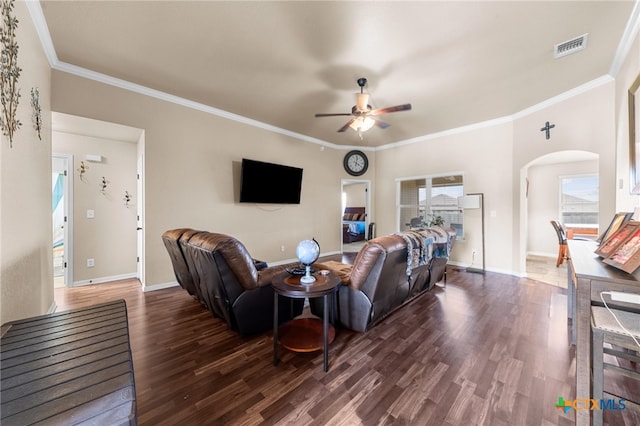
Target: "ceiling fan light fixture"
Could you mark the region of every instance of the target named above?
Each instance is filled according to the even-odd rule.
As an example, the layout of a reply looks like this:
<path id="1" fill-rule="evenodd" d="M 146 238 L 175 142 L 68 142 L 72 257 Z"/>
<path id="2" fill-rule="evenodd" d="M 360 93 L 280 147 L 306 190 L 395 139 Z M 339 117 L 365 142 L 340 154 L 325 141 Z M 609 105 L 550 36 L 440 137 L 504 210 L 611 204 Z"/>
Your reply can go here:
<path id="1" fill-rule="evenodd" d="M 350 127 L 354 130 L 360 133 L 368 130 L 372 128 L 375 124 L 375 120 L 370 117 L 364 116 L 362 117 L 356 117 L 350 125 Z"/>
<path id="2" fill-rule="evenodd" d="M 357 103 L 356 107 L 358 112 L 367 111 L 368 109 L 368 103 L 369 95 L 364 93 L 358 93 L 357 96 Z"/>

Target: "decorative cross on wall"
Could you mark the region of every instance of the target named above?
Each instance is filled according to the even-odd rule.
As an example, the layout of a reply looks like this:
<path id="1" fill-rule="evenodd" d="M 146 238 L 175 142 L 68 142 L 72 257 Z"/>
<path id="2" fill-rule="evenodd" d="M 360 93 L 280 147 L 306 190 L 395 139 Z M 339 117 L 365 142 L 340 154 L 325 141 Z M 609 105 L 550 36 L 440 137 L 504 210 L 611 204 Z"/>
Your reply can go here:
<path id="1" fill-rule="evenodd" d="M 550 138 L 550 130 L 555 127 L 555 124 L 550 124 L 549 121 L 547 121 L 544 127 L 539 130 L 541 131 L 545 131 L 546 133 L 546 139 L 549 140 Z"/>

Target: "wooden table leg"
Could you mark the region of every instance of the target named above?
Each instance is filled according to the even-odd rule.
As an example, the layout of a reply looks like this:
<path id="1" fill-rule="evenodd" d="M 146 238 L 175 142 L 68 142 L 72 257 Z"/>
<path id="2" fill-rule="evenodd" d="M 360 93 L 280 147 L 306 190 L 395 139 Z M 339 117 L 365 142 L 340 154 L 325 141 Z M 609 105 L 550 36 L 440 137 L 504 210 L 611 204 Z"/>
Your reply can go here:
<path id="1" fill-rule="evenodd" d="M 324 349 L 324 372 L 328 372 L 328 349 L 329 343 L 328 341 L 329 329 L 328 325 L 329 321 L 329 293 L 324 295 L 323 320 L 323 327 Z"/>
<path id="2" fill-rule="evenodd" d="M 279 319 L 278 310 L 278 301 L 279 295 L 274 290 L 274 308 L 273 331 L 273 362 L 275 367 L 279 363 L 278 356 L 278 317 Z"/>
<path id="3" fill-rule="evenodd" d="M 571 260 L 569 259 L 567 267 L 568 274 L 567 281 L 568 286 L 567 303 L 567 316 L 571 321 L 571 344 L 575 346 L 576 342 L 576 318 L 575 314 L 576 308 L 576 284 L 574 280 L 571 264 Z"/>
<path id="4" fill-rule="evenodd" d="M 581 407 L 585 407 L 591 395 L 591 280 L 586 280 L 580 279 L 575 285 L 576 298 L 575 314 L 573 320 L 576 325 L 576 396 L 577 402 Z M 591 424 L 590 416 L 592 412 L 587 408 L 576 410 L 576 426 L 586 426 Z"/>

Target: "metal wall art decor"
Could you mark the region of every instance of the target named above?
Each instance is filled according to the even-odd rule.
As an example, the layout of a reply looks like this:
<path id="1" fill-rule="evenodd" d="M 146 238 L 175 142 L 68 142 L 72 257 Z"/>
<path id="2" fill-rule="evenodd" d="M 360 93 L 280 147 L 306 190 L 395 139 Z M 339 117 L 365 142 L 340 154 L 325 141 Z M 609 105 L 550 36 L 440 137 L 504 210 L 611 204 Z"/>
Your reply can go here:
<path id="1" fill-rule="evenodd" d="M 31 88 L 31 103 L 33 110 L 33 114 L 32 116 L 34 128 L 36 131 L 39 140 L 43 140 L 41 138 L 42 122 L 41 109 L 39 101 L 39 92 L 38 88 Z"/>
<path id="2" fill-rule="evenodd" d="M 101 187 L 100 191 L 104 194 L 105 194 L 107 189 L 108 183 L 108 182 L 104 176 L 103 175 L 101 183 Z"/>
<path id="3" fill-rule="evenodd" d="M 545 124 L 545 126 L 540 129 L 540 131 L 544 131 L 546 139 L 549 140 L 551 136 L 549 131 L 555 127 L 555 124 L 550 124 L 550 122 L 548 120 Z"/>
<path id="4" fill-rule="evenodd" d="M 0 100 L 2 107 L 2 113 L 0 116 L 0 127 L 3 134 L 9 138 L 11 148 L 15 131 L 23 124 L 16 117 L 17 110 L 20 96 L 20 90 L 18 86 L 18 80 L 20 76 L 21 70 L 17 63 L 18 51 L 18 46 L 15 33 L 19 22 L 12 12 L 14 5 L 14 0 L 2 0 L 1 4 L 2 22 L 0 29 L 0 44 L 2 45 L 0 53 Z"/>
<path id="5" fill-rule="evenodd" d="M 80 167 L 78 168 L 79 176 L 81 181 L 85 182 L 85 174 L 89 168 L 86 164 L 85 166 L 84 160 L 80 162 Z"/>

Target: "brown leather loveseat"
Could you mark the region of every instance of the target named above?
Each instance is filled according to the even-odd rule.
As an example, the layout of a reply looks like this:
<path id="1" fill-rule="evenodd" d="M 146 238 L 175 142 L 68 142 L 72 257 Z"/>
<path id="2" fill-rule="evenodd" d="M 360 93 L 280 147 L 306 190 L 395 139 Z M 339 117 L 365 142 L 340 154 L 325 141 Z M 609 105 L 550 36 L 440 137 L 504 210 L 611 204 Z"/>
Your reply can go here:
<path id="1" fill-rule="evenodd" d="M 243 335 L 247 335 L 265 331 L 273 328 L 273 310 L 274 294 L 271 284 L 273 277 L 293 265 L 286 265 L 263 268 L 259 270 L 243 244 L 235 238 L 226 235 L 184 228 L 164 232 L 162 238 L 171 259 L 177 282 L 211 311 L 214 316 L 222 319 L 234 330 Z M 279 309 L 279 322 L 282 323 L 302 313 L 303 301 L 298 299 L 293 301 L 293 309 Z M 285 298 L 279 302 L 284 306 Z M 288 298 L 285 303 L 292 303 Z"/>
<path id="2" fill-rule="evenodd" d="M 444 277 L 447 260 L 455 240 L 455 230 L 439 228 L 415 232 L 408 232 L 377 237 L 366 242 L 357 255 L 352 266 L 333 262 L 317 263 L 316 267 L 333 270 L 341 276 L 343 283 L 338 292 L 338 321 L 340 325 L 355 331 L 364 332 L 376 324 L 396 309 L 419 295 L 429 290 Z M 312 299 L 311 307 L 314 313 L 321 312 Z"/>

